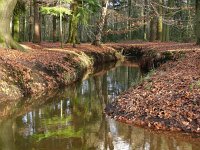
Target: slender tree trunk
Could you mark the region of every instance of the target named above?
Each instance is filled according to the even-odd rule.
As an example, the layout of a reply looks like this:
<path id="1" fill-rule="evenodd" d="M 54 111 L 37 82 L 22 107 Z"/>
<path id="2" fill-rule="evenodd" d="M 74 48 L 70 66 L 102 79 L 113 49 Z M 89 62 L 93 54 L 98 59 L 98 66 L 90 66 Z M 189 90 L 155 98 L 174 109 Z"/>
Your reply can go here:
<path id="1" fill-rule="evenodd" d="M 63 23 L 62 23 L 62 15 L 60 11 L 60 42 L 61 42 L 61 48 L 63 48 Z M 59 2 L 61 8 L 61 0 Z M 61 10 L 60 10 L 61 11 Z"/>
<path id="2" fill-rule="evenodd" d="M 200 0 L 196 0 L 196 9 L 195 24 L 195 32 L 197 40 L 197 45 L 200 45 Z"/>
<path id="3" fill-rule="evenodd" d="M 26 27 L 25 20 L 26 22 L 25 18 L 25 14 L 23 14 L 20 16 L 19 23 L 19 34 L 20 32 L 19 36 L 19 40 L 20 42 L 25 41 L 25 25 Z"/>
<path id="4" fill-rule="evenodd" d="M 69 30 L 68 34 L 69 32 L 67 43 L 70 43 L 71 41 L 71 36 L 72 32 L 71 34 L 72 26 L 72 16 L 71 14 L 69 21 Z"/>
<path id="5" fill-rule="evenodd" d="M 40 18 L 42 18 L 40 20 L 42 24 L 41 25 L 41 39 L 42 41 L 46 41 L 47 37 L 46 39 L 47 35 L 47 29 L 48 29 L 46 25 L 45 15 L 44 14 L 40 14 Z"/>
<path id="6" fill-rule="evenodd" d="M 193 15 L 192 10 L 189 10 L 188 14 L 189 12 L 188 16 L 189 14 L 189 20 L 188 25 L 189 23 L 188 27 L 189 25 L 189 32 L 188 35 L 189 33 L 189 38 L 193 37 L 192 36 L 192 32 L 191 31 L 193 30 L 193 26 L 192 13 Z M 192 1 L 191 0 L 187 0 L 188 2 L 188 8 L 190 6 Z"/>
<path id="7" fill-rule="evenodd" d="M 166 28 L 167 30 L 167 25 L 165 24 L 163 24 L 162 37 L 162 41 L 166 41 L 166 30 L 167 32 Z"/>
<path id="8" fill-rule="evenodd" d="M 167 25 L 166 23 L 165 28 L 165 39 L 164 37 L 165 41 L 169 41 L 170 39 L 170 25 Z M 168 0 L 167 4 L 169 8 L 170 7 L 173 7 L 174 5 L 174 0 Z M 168 16 L 167 14 L 168 19 L 172 19 L 171 18 L 173 15 L 171 10 L 168 10 L 167 12 Z"/>
<path id="9" fill-rule="evenodd" d="M 163 23 L 162 36 L 162 41 L 166 41 L 166 30 L 167 32 L 166 28 L 167 30 L 167 25 Z M 166 15 L 166 11 L 167 12 L 165 9 L 162 9 L 162 14 Z M 163 0 L 163 5 L 167 5 L 167 2 Z"/>
<path id="10" fill-rule="evenodd" d="M 34 0 L 34 37 L 33 42 L 36 43 L 40 43 L 41 41 L 41 34 L 40 31 L 41 33 L 40 28 L 40 20 L 39 9 L 39 5 L 37 1 L 38 0 Z"/>
<path id="11" fill-rule="evenodd" d="M 19 23 L 20 19 L 18 15 L 11 17 L 14 19 L 13 22 L 12 27 L 13 25 L 14 31 L 14 35 L 13 33 L 14 36 L 13 37 L 15 41 L 19 42 L 20 32 L 19 31 L 20 27 Z"/>
<path id="12" fill-rule="evenodd" d="M 30 12 L 29 25 L 29 42 L 33 41 L 32 40 L 32 27 L 33 23 L 32 10 L 32 4 L 33 4 L 32 0 L 30 0 Z"/>
<path id="13" fill-rule="evenodd" d="M 79 40 L 80 38 L 79 43 L 80 43 L 84 41 L 82 37 L 83 37 L 83 30 L 84 32 L 83 28 L 83 24 L 79 24 L 79 30 L 78 28 L 79 36 Z"/>
<path id="14" fill-rule="evenodd" d="M 170 26 L 168 25 L 166 25 L 165 30 L 165 41 L 170 41 Z"/>
<path id="15" fill-rule="evenodd" d="M 100 21 L 98 25 L 97 26 L 97 30 L 94 42 L 93 41 L 93 45 L 100 46 L 101 45 L 101 41 L 102 33 L 105 21 L 105 19 L 107 12 L 108 2 L 110 1 L 106 0 L 103 0 L 102 5 L 103 6 L 102 9 Z"/>
<path id="16" fill-rule="evenodd" d="M 158 41 L 162 41 L 162 32 L 163 28 L 162 17 L 162 6 L 158 6 L 158 14 L 159 12 L 157 27 L 157 39 Z M 163 1 L 161 0 L 159 0 L 159 4 L 162 5 L 163 3 Z"/>
<path id="17" fill-rule="evenodd" d="M 130 0 L 128 0 L 128 17 L 131 17 L 132 13 L 132 1 Z M 130 30 L 131 28 L 131 22 L 129 19 L 128 24 L 128 30 L 129 28 L 128 37 L 130 41 L 132 38 L 132 31 Z"/>
<path id="18" fill-rule="evenodd" d="M 143 31 L 144 29 L 143 33 L 144 31 L 143 36 L 143 38 L 146 42 L 147 40 L 147 24 L 146 17 L 148 13 L 147 9 L 148 1 L 149 0 L 144 0 L 144 5 L 143 16 L 145 17 L 144 20 L 144 24 Z"/>
<path id="19" fill-rule="evenodd" d="M 56 16 L 53 16 L 53 42 L 56 42 L 57 41 L 56 36 Z"/>
<path id="20" fill-rule="evenodd" d="M 12 19 L 13 13 L 13 11 L 17 2 L 17 0 L 0 0 L 0 47 L 3 48 L 11 48 L 15 49 L 24 50 L 18 43 L 14 41 L 11 35 L 10 23 Z"/>
<path id="21" fill-rule="evenodd" d="M 103 32 L 106 32 L 108 29 L 108 20 L 109 16 L 107 15 L 106 14 L 105 21 L 103 29 Z M 103 38 L 102 40 L 105 44 L 107 41 L 107 35 L 103 35 Z"/>

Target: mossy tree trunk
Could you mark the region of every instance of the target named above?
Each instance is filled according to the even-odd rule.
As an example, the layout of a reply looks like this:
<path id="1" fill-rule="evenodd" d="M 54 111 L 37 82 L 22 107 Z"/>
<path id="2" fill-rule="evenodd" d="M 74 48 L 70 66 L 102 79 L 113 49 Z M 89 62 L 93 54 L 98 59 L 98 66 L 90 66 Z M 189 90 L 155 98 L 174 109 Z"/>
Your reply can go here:
<path id="1" fill-rule="evenodd" d="M 68 38 L 67 43 L 72 43 L 73 45 L 73 47 L 75 47 L 77 42 L 77 38 L 78 24 L 78 16 L 77 18 L 78 10 L 78 3 L 79 2 L 75 1 L 71 4 L 72 15 L 70 19 L 69 28 L 69 34 Z"/>
<path id="2" fill-rule="evenodd" d="M 17 1 L 18 0 L 0 0 L 0 31 L 0 47 L 3 48 L 11 48 L 20 50 L 24 50 L 24 48 L 18 44 L 18 43 L 14 41 L 11 35 L 11 31 L 10 24 L 12 20 L 13 15 L 13 11 L 16 5 Z"/>
<path id="3" fill-rule="evenodd" d="M 197 40 L 197 44 L 200 45 L 200 0 L 196 0 L 196 9 L 195 24 L 195 32 Z"/>

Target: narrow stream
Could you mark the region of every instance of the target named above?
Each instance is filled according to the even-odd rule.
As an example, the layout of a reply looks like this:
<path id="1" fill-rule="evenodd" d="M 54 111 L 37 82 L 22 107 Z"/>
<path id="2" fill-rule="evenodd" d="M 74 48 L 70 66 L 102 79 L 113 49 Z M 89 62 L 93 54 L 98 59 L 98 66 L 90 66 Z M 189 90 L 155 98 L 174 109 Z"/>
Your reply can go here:
<path id="1" fill-rule="evenodd" d="M 0 112 L 1 119 L 0 122 L 0 149 L 3 150 L 94 150 L 108 150 L 106 149 L 115 150 L 187 150 L 199 150 L 200 144 L 195 138 L 187 135 L 162 132 L 157 132 L 137 127 L 126 125 L 115 121 L 105 116 L 103 108 L 104 109 L 107 104 L 112 101 L 122 92 L 128 89 L 132 85 L 137 84 L 141 77 L 141 73 L 137 64 L 129 62 L 127 62 L 115 67 L 111 66 L 98 71 L 86 79 L 67 88 L 51 94 L 48 97 L 23 100 L 17 103 L 6 104 L 6 107 L 1 105 Z"/>

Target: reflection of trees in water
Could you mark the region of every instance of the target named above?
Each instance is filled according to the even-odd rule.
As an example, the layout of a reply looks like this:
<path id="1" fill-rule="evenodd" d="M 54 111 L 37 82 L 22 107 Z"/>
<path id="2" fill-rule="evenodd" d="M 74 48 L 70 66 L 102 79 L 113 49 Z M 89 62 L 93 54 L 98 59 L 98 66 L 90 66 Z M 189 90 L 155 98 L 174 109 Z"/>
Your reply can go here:
<path id="1" fill-rule="evenodd" d="M 11 119 L 7 120 L 5 123 L 1 124 L 0 129 L 1 129 L 0 132 L 0 149 L 5 150 L 14 150 L 16 148 L 14 142 L 15 144 L 15 137 L 14 135 L 16 131 L 14 130 L 16 130 L 15 126 L 15 122 Z"/>
<path id="2" fill-rule="evenodd" d="M 112 150 L 124 146 L 128 149 L 150 149 L 154 150 L 159 149 L 168 149 L 173 150 L 186 148 L 195 150 L 199 147 L 193 145 L 179 141 L 174 138 L 169 138 L 159 134 L 151 133 L 143 129 L 127 126 L 123 124 L 117 123 L 105 117 L 103 110 L 106 104 L 107 104 L 120 93 L 136 82 L 140 77 L 140 73 L 138 68 L 133 68 L 121 67 L 109 72 L 98 74 L 82 82 L 82 84 L 74 84 L 62 91 L 58 94 L 49 99 L 49 103 L 45 103 L 42 107 L 33 110 L 19 117 L 7 120 L 1 124 L 0 129 L 1 133 L 0 138 L 0 148 L 11 149 L 29 149 L 36 148 L 34 149 L 45 148 L 50 150 L 53 149 L 108 149 Z M 26 112 L 24 106 L 23 108 L 24 112 Z M 10 143 L 8 146 L 8 140 Z"/>
<path id="3" fill-rule="evenodd" d="M 127 125 L 118 124 L 118 137 L 122 137 L 125 142 L 126 140 L 128 144 L 129 142 L 130 149 L 138 150 L 137 149 L 159 150 L 197 150 L 199 149 L 199 145 L 198 141 L 194 142 L 190 141 L 190 142 L 186 139 L 184 140 L 182 139 L 184 136 L 182 134 L 178 135 L 181 139 L 180 138 L 180 140 L 176 137 L 172 136 L 175 134 L 171 133 L 168 135 L 163 134 L 159 133 L 156 133 L 156 131 L 150 131 L 148 130 L 135 127 L 131 126 L 133 127 L 125 126 Z M 181 138 L 182 135 L 183 137 Z"/>

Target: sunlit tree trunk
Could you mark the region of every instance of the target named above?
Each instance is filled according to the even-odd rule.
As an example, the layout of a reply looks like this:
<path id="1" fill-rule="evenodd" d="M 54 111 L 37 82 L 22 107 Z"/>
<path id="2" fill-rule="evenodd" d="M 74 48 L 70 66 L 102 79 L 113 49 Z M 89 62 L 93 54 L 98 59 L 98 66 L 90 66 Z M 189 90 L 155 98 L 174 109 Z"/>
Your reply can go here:
<path id="1" fill-rule="evenodd" d="M 197 44 L 200 45 L 200 0 L 196 0 L 196 9 L 195 24 L 195 32 L 197 40 Z"/>
<path id="2" fill-rule="evenodd" d="M 0 47 L 3 48 L 11 48 L 15 49 L 24 50 L 18 43 L 14 41 L 11 35 L 10 22 L 11 24 L 13 13 L 13 11 L 17 2 L 17 0 L 0 0 Z"/>
<path id="3" fill-rule="evenodd" d="M 41 41 L 41 35 L 40 37 L 41 33 L 39 32 L 41 32 L 40 28 L 40 24 L 39 9 L 39 4 L 37 0 L 34 0 L 34 37 L 33 42 L 36 43 L 40 43 Z"/>
<path id="4" fill-rule="evenodd" d="M 162 6 L 158 6 L 158 14 L 159 12 L 157 27 L 157 39 L 158 41 L 162 41 L 162 32 L 163 28 L 162 17 Z M 159 0 L 159 4 L 162 5 L 163 3 L 163 1 L 161 0 Z"/>
<path id="5" fill-rule="evenodd" d="M 94 39 L 93 45 L 100 46 L 101 45 L 101 41 L 102 33 L 104 25 L 107 12 L 108 2 L 110 1 L 106 0 L 103 0 L 102 3 L 102 8 L 101 17 L 98 25 L 97 26 L 97 31 L 95 37 L 95 41 Z"/>
<path id="6" fill-rule="evenodd" d="M 61 7 L 61 0 L 59 0 L 60 12 L 59 16 L 60 22 L 60 38 L 61 48 L 63 48 L 63 24 L 62 20 L 63 22 L 62 18 Z"/>

